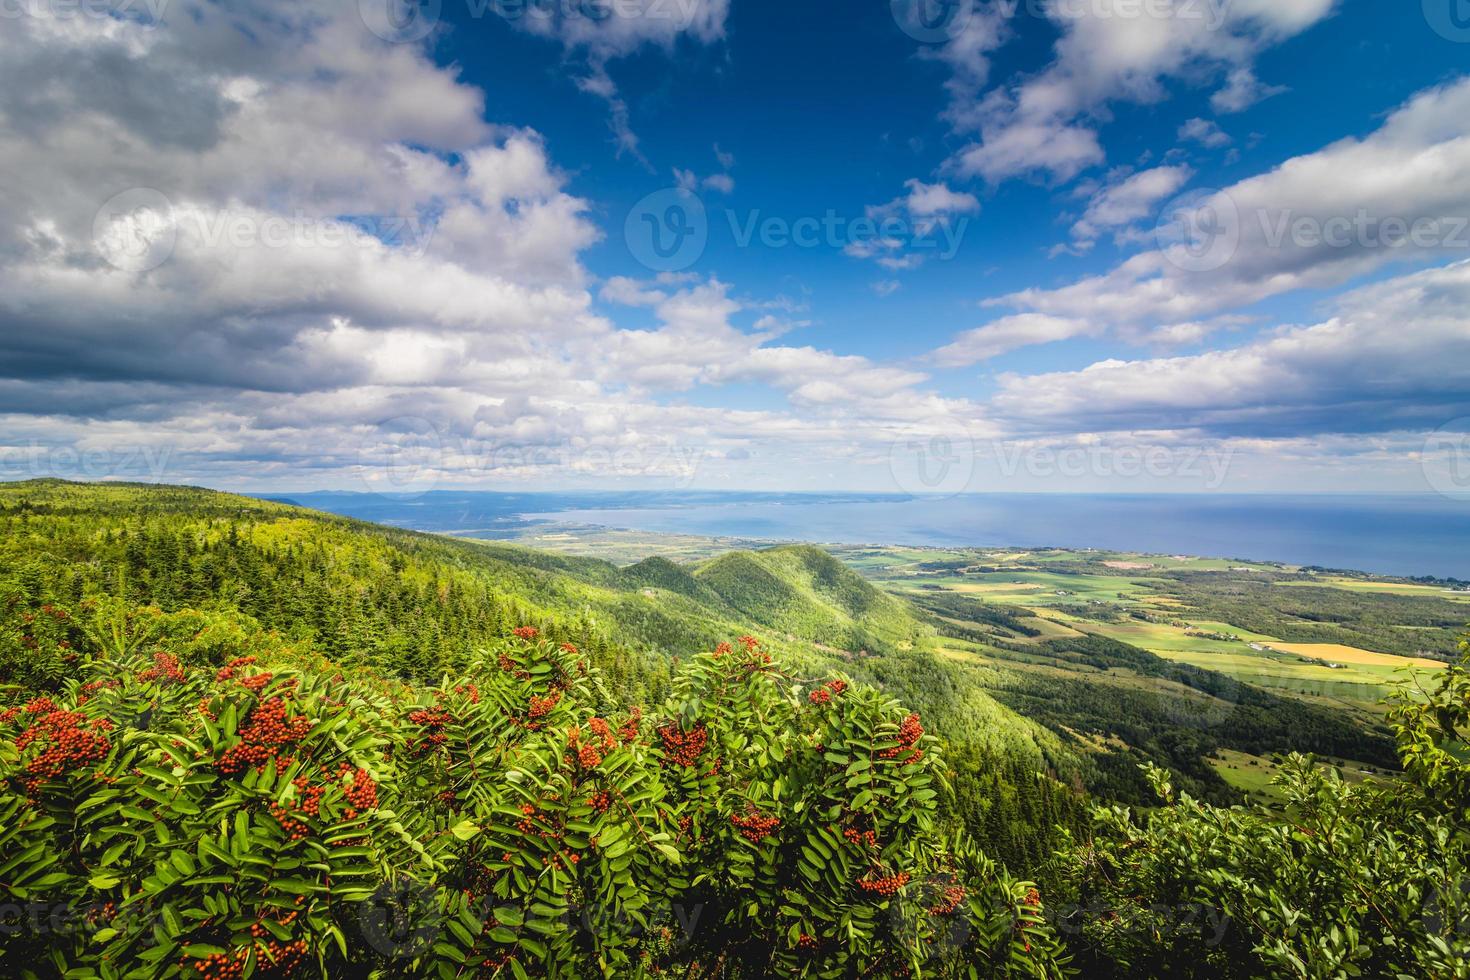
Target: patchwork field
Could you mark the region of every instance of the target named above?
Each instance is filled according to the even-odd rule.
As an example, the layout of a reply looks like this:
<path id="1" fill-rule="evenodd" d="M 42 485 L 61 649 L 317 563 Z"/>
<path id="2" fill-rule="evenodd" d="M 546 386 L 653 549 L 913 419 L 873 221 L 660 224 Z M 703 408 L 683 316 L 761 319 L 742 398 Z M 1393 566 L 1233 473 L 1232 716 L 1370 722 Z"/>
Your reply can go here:
<path id="1" fill-rule="evenodd" d="M 1356 712 L 1376 713 L 1378 703 L 1408 671 L 1431 673 L 1441 669 L 1454 645 L 1453 629 L 1421 626 L 1422 602 L 1437 602 L 1446 625 L 1470 620 L 1470 595 L 1419 582 L 1309 573 L 1292 566 L 1180 556 L 1156 556 L 1084 551 L 975 551 L 910 549 L 865 549 L 860 557 L 836 552 L 879 584 L 902 595 L 932 595 L 936 590 L 963 596 L 1008 615 L 1020 616 L 1028 631 L 1003 637 L 1014 644 L 1036 646 L 1061 638 L 1097 635 L 1132 645 L 1172 661 L 1221 672 L 1239 681 L 1285 692 L 1312 702 L 1340 705 Z M 1342 620 L 1329 628 L 1353 629 L 1356 610 L 1382 634 L 1382 612 L 1403 604 L 1403 621 L 1385 627 L 1403 631 L 1395 638 L 1429 635 L 1446 659 L 1346 643 L 1306 641 L 1292 631 L 1318 632 L 1327 627 L 1283 613 L 1276 617 L 1287 630 L 1268 631 L 1232 621 L 1218 613 L 1238 607 L 1240 590 L 1265 590 L 1287 607 L 1307 588 L 1331 591 L 1346 608 Z"/>

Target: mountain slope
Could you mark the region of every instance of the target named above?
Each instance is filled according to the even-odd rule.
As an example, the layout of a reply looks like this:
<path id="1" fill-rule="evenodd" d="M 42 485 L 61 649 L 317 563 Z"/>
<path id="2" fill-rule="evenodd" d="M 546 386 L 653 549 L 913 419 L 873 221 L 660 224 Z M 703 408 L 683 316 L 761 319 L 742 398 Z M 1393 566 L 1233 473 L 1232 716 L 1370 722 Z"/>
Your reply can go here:
<path id="1" fill-rule="evenodd" d="M 116 600 L 129 608 L 157 607 L 145 617 L 154 627 L 218 638 L 220 652 L 280 642 L 339 664 L 429 682 L 462 665 L 478 648 L 529 622 L 556 642 L 571 642 L 604 671 L 619 702 L 654 703 L 666 694 L 672 658 L 685 658 L 753 632 L 801 678 L 822 678 L 837 673 L 876 684 L 922 713 L 931 731 L 969 748 L 971 767 L 961 781 L 988 769 L 1013 789 L 1011 771 L 1075 770 L 1076 760 L 1053 733 L 1003 706 L 980 687 L 973 669 L 943 661 L 917 639 L 931 632 L 906 603 L 876 589 L 818 549 L 798 547 L 729 555 L 693 568 L 654 558 L 622 570 L 605 561 L 548 554 L 520 547 L 417 533 L 223 493 L 188 488 L 31 482 L 0 485 L 0 680 L 9 674 L 34 686 L 57 685 L 88 640 L 78 624 Z M 66 630 L 42 636 L 31 623 L 49 603 L 75 614 Z M 1000 814 L 993 832 L 1010 834 Z"/>
<path id="2" fill-rule="evenodd" d="M 860 656 L 872 647 L 891 650 L 910 646 L 917 637 L 933 634 L 907 603 L 879 590 L 829 554 L 812 546 L 784 546 L 756 552 L 732 552 L 699 564 L 694 573 L 698 581 L 708 586 L 728 607 L 748 621 Z"/>

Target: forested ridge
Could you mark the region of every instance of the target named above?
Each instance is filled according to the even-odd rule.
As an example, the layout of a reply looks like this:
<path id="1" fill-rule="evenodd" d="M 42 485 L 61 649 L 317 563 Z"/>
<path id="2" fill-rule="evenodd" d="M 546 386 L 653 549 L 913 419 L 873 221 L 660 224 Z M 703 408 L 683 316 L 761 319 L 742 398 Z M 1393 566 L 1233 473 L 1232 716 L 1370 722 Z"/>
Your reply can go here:
<path id="1" fill-rule="evenodd" d="M 1079 665 L 1111 683 L 971 668 L 934 656 L 932 641 L 966 621 L 1027 635 L 1024 614 L 973 615 L 948 598 L 910 604 L 874 588 L 817 548 L 783 548 L 682 565 L 655 558 L 628 566 L 425 536 L 204 490 L 41 483 L 0 485 L 0 975 L 33 977 L 458 976 L 1470 976 L 1466 827 L 1470 812 L 1470 683 L 1458 668 L 1393 705 L 1380 733 L 1364 732 L 1311 707 L 1095 635 L 1013 647 L 988 635 L 1002 657 Z M 1230 807 L 1203 755 L 1238 745 L 1265 752 L 1299 747 L 1403 768 L 1399 779 L 1353 784 L 1295 757 L 1281 767 L 1285 808 Z M 1101 730 L 1134 727 L 1127 750 L 1080 755 L 1066 739 L 1092 714 Z M 1230 715 L 1203 723 L 1190 712 L 1211 712 L 1227 696 Z"/>

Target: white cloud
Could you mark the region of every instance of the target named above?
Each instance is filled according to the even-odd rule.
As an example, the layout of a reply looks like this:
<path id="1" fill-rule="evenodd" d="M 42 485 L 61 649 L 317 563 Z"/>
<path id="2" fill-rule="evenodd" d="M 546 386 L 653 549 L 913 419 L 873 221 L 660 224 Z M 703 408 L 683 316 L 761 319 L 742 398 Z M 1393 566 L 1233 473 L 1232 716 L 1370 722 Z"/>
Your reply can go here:
<path id="1" fill-rule="evenodd" d="M 1267 98 L 1283 93 L 1288 90 L 1286 86 L 1269 85 L 1260 81 L 1250 67 L 1241 67 L 1231 71 L 1227 77 L 1225 86 L 1211 96 L 1211 106 L 1215 112 L 1223 114 L 1238 113 Z"/>
<path id="2" fill-rule="evenodd" d="M 987 360 L 1026 346 L 1055 342 L 1093 333 L 1096 329 L 1084 320 L 1055 317 L 1037 314 L 1022 314 L 1003 318 L 960 334 L 948 345 L 935 351 L 931 356 L 937 364 L 953 367 L 965 366 Z"/>
<path id="3" fill-rule="evenodd" d="M 1068 430 L 1081 425 L 1097 431 L 1149 428 L 1196 429 L 1217 434 L 1269 436 L 1431 429 L 1470 410 L 1470 261 L 1395 279 L 1345 296 L 1333 318 L 1311 326 L 1283 327 L 1243 346 L 1183 357 L 1133 361 L 1106 360 L 1080 371 L 1004 377 L 992 404 L 999 414 L 1023 424 Z"/>
<path id="4" fill-rule="evenodd" d="M 877 451 L 894 426 L 919 414 L 974 409 L 921 390 L 924 374 L 775 339 L 798 325 L 765 313 L 750 332 L 732 325 L 746 311 L 794 312 L 793 303 L 733 299 L 726 283 L 684 275 L 603 282 L 599 298 L 630 318 L 653 317 L 653 329 L 624 329 L 594 310 L 581 254 L 603 234 L 536 132 L 485 121 L 483 95 L 413 44 L 386 44 L 364 29 L 350 5 L 336 13 L 265 1 L 225 9 L 209 6 L 150 29 L 116 20 L 20 18 L 0 34 L 0 160 L 9 181 L 0 211 L 0 440 L 51 455 L 98 443 L 159 447 L 175 454 L 167 478 L 343 485 L 423 437 L 454 448 L 430 469 L 445 482 L 578 474 L 605 481 L 628 475 L 598 460 L 675 446 L 757 448 L 789 475 L 801 454 L 842 459 Z M 665 397 L 700 385 L 769 386 L 769 407 L 755 412 L 682 405 Z M 133 201 L 108 220 L 94 220 L 109 197 L 132 187 L 154 188 L 145 208 Z M 605 54 L 626 50 L 632 37 L 616 34 L 586 45 Z M 672 459 L 649 460 L 641 475 L 662 478 L 680 472 Z M 727 174 L 701 179 L 711 190 L 729 186 Z M 98 251 L 94 224 L 113 251 Z M 696 39 L 716 36 L 706 20 Z"/>
<path id="5" fill-rule="evenodd" d="M 1105 161 L 1097 129 L 1112 101 L 1152 104 L 1166 99 L 1165 79 L 1195 80 L 1249 67 L 1256 54 L 1305 29 L 1331 13 L 1335 0 L 1252 0 L 1223 4 L 1176 0 L 1161 5 L 1118 2 L 1049 5 L 1046 12 L 1061 32 L 1052 63 L 1040 72 L 979 96 L 979 87 L 951 82 L 948 117 L 958 133 L 979 133 L 979 139 L 957 152 L 949 166 L 959 176 L 978 176 L 992 182 L 1040 173 L 1057 182 L 1066 182 L 1085 169 Z"/>
<path id="6" fill-rule="evenodd" d="M 1187 322 L 1297 289 L 1331 287 L 1394 263 L 1435 261 L 1470 253 L 1470 78 L 1420 93 L 1390 115 L 1377 131 L 1362 139 L 1346 138 L 1201 199 L 1196 206 L 1210 209 L 1214 216 L 1198 224 L 1215 235 L 1192 239 L 1209 262 L 1170 241 L 1133 256 L 1110 271 L 1057 289 L 1027 289 L 999 299 L 996 304 L 1063 317 L 1087 316 L 1114 324 Z"/>
<path id="7" fill-rule="evenodd" d="M 1073 239 L 1081 243 L 1090 243 L 1106 231 L 1127 227 L 1146 218 L 1152 218 L 1159 203 L 1177 193 L 1193 175 L 1193 169 L 1185 165 L 1157 167 L 1129 175 L 1102 188 L 1092 195 L 1085 213 L 1071 228 Z"/>
<path id="8" fill-rule="evenodd" d="M 908 212 L 915 217 L 931 217 L 967 213 L 979 213 L 980 203 L 974 195 L 966 192 L 956 192 L 943 183 L 927 184 L 917 179 L 911 179 L 904 183 L 909 192 L 905 202 Z"/>
<path id="9" fill-rule="evenodd" d="M 1197 117 L 1186 121 L 1178 130 L 1178 138 L 1185 141 L 1194 142 L 1208 148 L 1217 148 L 1230 144 L 1233 140 L 1213 121 Z"/>

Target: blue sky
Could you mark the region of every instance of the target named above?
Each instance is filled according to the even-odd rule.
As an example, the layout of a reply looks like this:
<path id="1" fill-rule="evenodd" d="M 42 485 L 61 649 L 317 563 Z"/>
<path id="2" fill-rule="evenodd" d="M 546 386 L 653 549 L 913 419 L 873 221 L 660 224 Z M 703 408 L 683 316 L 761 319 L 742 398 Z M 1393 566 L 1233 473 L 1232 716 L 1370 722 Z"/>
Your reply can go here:
<path id="1" fill-rule="evenodd" d="M 17 178 L 0 196 L 0 477 L 150 478 L 256 490 L 623 487 L 910 490 L 1464 490 L 1469 482 L 1470 321 L 1470 30 L 1452 17 L 1460 0 L 1042 0 L 771 3 L 763 0 L 368 0 L 346 5 L 129 0 L 84 12 L 38 0 L 20 6 L 0 46 L 0 158 Z M 649 249 L 652 227 L 670 240 L 693 243 L 668 262 Z"/>

